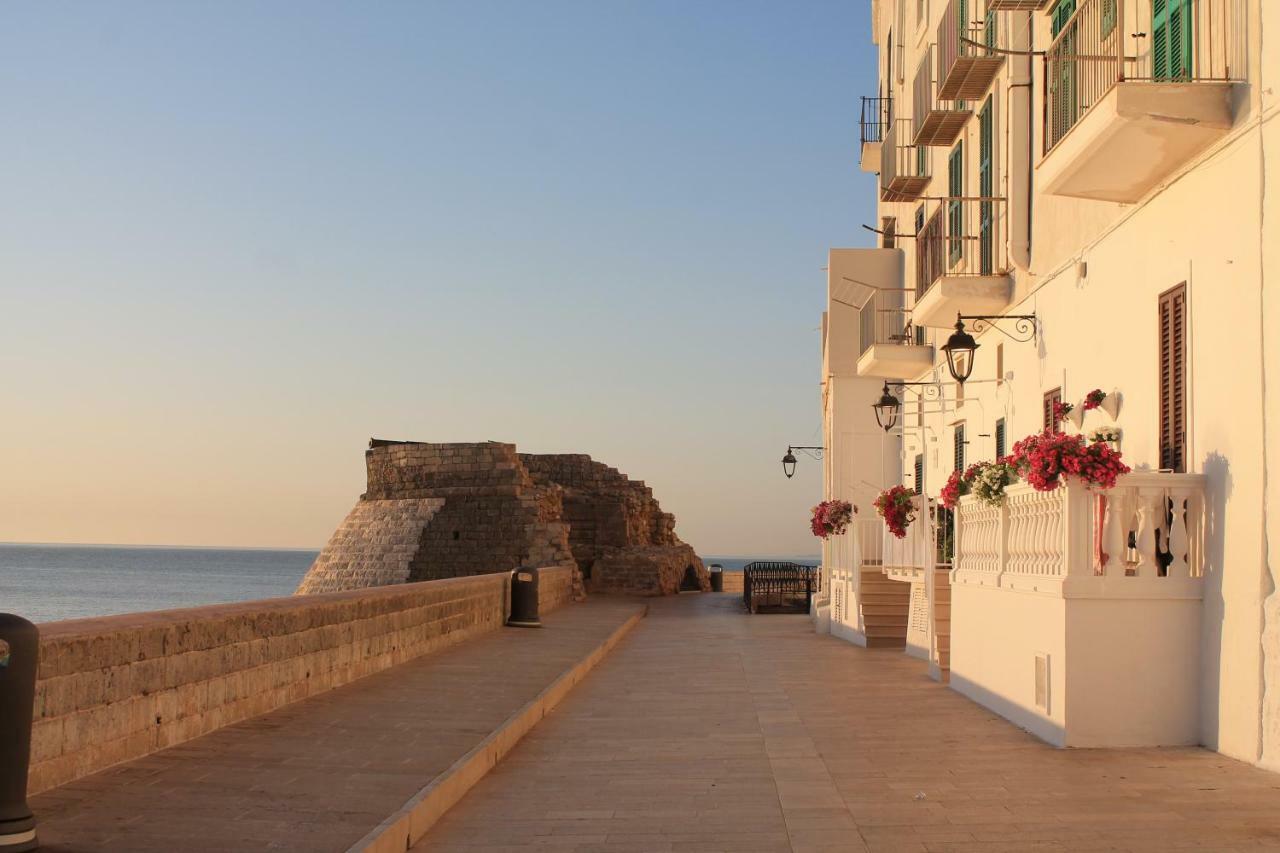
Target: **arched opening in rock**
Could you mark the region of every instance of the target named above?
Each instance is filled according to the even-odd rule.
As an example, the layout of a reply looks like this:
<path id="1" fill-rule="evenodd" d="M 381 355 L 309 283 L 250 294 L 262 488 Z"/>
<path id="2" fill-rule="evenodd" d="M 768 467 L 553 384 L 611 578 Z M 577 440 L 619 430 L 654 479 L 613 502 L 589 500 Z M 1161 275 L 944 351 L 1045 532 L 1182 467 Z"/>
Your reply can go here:
<path id="1" fill-rule="evenodd" d="M 691 564 L 686 567 L 679 591 L 701 591 L 701 586 L 697 572 L 694 566 Z"/>

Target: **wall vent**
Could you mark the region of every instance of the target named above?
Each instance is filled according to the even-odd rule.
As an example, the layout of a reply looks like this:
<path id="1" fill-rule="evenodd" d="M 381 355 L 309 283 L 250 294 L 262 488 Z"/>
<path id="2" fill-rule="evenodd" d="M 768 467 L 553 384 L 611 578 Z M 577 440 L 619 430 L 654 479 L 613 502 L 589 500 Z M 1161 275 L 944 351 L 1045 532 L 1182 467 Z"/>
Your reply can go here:
<path id="1" fill-rule="evenodd" d="M 1049 655 L 1045 653 L 1037 653 L 1035 657 L 1035 678 L 1034 691 L 1036 707 L 1048 714 L 1050 709 L 1049 705 L 1050 701 L 1050 662 Z"/>

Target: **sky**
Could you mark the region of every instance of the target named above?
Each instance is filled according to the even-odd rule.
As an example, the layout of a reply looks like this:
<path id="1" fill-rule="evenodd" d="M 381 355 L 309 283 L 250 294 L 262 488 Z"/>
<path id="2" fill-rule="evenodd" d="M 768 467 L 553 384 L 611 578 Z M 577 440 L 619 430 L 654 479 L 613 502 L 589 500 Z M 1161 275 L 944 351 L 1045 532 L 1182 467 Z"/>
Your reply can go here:
<path id="1" fill-rule="evenodd" d="M 683 538 L 704 554 L 815 554 L 807 511 L 821 496 L 820 463 L 802 456 L 794 480 L 784 479 L 779 461 L 788 444 L 820 444 L 820 326 L 828 247 L 872 245 L 873 179 L 857 166 L 858 97 L 876 90 L 869 2 L 713 0 L 440 0 L 436 2 L 110 2 L 6 4 L 0 16 L 0 359 L 0 541 L 320 548 L 364 489 L 363 451 L 370 436 L 429 441 L 511 441 L 523 452 L 584 452 L 650 484 Z"/>

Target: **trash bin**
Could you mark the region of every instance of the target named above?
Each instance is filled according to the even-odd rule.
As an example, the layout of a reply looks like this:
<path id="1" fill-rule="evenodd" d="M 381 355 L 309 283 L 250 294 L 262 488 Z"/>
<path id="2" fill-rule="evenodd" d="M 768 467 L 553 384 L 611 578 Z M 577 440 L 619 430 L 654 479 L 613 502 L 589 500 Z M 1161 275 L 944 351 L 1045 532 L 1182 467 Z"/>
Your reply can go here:
<path id="1" fill-rule="evenodd" d="M 716 592 L 724 592 L 724 587 L 723 566 L 719 564 L 711 564 L 709 568 L 711 591 Z"/>
<path id="2" fill-rule="evenodd" d="M 512 572 L 511 587 L 511 613 L 506 625 L 518 627 L 542 627 L 538 611 L 538 569 L 528 567 L 520 567 Z"/>
<path id="3" fill-rule="evenodd" d="M 20 853 L 38 849 L 35 819 L 26 802 L 33 710 L 38 657 L 38 632 L 34 623 L 15 615 L 0 612 L 0 853 Z"/>

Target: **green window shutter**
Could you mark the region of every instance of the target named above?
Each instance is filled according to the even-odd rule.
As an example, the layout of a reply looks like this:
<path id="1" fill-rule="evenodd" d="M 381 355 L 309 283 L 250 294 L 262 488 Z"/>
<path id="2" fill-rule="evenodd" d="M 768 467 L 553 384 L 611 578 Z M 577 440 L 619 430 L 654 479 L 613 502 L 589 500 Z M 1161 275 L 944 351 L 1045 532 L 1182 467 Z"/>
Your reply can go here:
<path id="1" fill-rule="evenodd" d="M 957 424 L 954 428 L 953 436 L 954 466 L 954 470 L 963 472 L 965 465 L 965 429 L 964 424 Z"/>
<path id="2" fill-rule="evenodd" d="M 1103 0 L 1101 19 L 1101 37 L 1105 39 L 1108 36 L 1114 31 L 1117 19 L 1117 0 Z"/>
<path id="3" fill-rule="evenodd" d="M 979 195 L 984 199 L 992 198 L 994 194 L 993 169 L 993 145 L 994 137 L 992 99 L 989 95 L 979 115 Z M 989 275 L 993 272 L 994 250 L 993 242 L 994 210 L 993 202 L 985 200 L 979 202 L 980 274 Z"/>
<path id="4" fill-rule="evenodd" d="M 948 198 L 947 225 L 949 238 L 949 263 L 956 264 L 963 256 L 963 204 L 961 200 L 964 194 L 963 169 L 963 152 L 964 144 L 962 139 L 951 152 L 948 165 Z"/>
<path id="5" fill-rule="evenodd" d="M 995 450 L 997 461 L 1007 455 L 1007 451 L 1006 422 L 1002 417 L 996 421 L 995 428 Z"/>
<path id="6" fill-rule="evenodd" d="M 923 494 L 923 482 L 924 460 L 923 455 L 917 454 L 914 460 L 914 489 L 916 494 Z"/>
<path id="7" fill-rule="evenodd" d="M 1192 0 L 1152 0 L 1152 77 L 1156 80 L 1184 80 L 1192 78 L 1193 24 Z"/>
<path id="8" fill-rule="evenodd" d="M 1074 14 L 1076 10 L 1076 0 L 1061 0 L 1053 9 L 1051 15 L 1051 30 L 1053 37 L 1056 37 L 1062 30 L 1066 23 Z M 1163 0 L 1155 0 L 1155 2 L 1163 2 Z"/>

